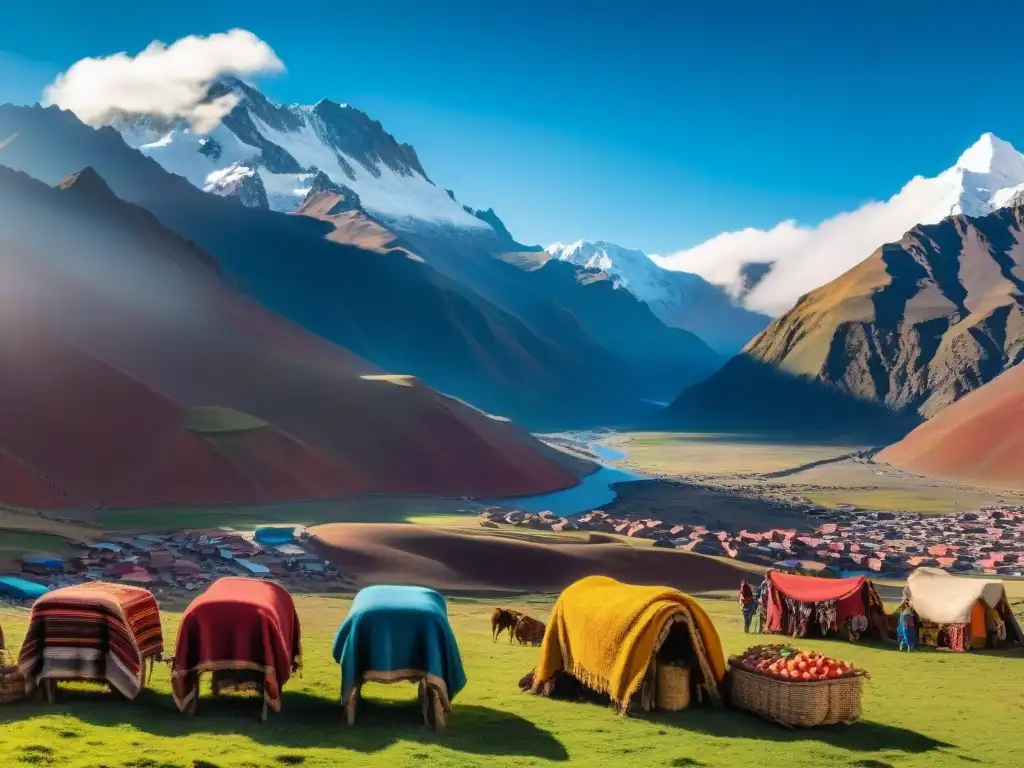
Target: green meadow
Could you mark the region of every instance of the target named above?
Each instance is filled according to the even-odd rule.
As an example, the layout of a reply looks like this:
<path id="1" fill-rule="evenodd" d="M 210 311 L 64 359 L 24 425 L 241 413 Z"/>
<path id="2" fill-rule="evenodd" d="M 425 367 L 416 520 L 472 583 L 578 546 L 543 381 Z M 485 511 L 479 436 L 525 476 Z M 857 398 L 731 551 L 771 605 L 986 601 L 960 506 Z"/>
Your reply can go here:
<path id="1" fill-rule="evenodd" d="M 1024 739 L 1020 738 L 1024 657 L 1019 653 L 900 653 L 893 649 L 814 640 L 802 644 L 851 661 L 869 670 L 863 720 L 855 725 L 791 731 L 741 712 L 697 708 L 678 713 L 618 717 L 610 707 L 543 699 L 519 692 L 516 681 L 532 667 L 538 650 L 491 643 L 488 620 L 494 601 L 452 600 L 449 607 L 470 683 L 456 700 L 447 730 L 435 733 L 422 726 L 413 685 L 366 686 L 367 699 L 353 728 L 345 724 L 339 702 L 339 671 L 329 655 L 333 634 L 347 612 L 348 598 L 298 597 L 297 602 L 304 629 L 303 671 L 286 685 L 282 712 L 260 723 L 257 700 L 239 695 L 214 702 L 204 697 L 194 719 L 178 714 L 169 695 L 169 668 L 159 664 L 151 686 L 135 702 L 123 702 L 101 687 L 65 687 L 56 706 L 31 701 L 0 707 L 0 766 L 70 766 L 74 768 L 219 768 L 312 766 L 626 766 L 699 767 L 706 766 L 847 766 L 857 768 L 919 766 L 1024 765 Z M 755 639 L 743 634 L 733 599 L 708 599 L 703 602 L 717 623 L 727 654 L 739 652 Z M 28 612 L 6 609 L 0 615 L 9 646 L 19 644 Z M 539 596 L 513 605 L 546 619 L 551 599 Z M 164 613 L 165 643 L 172 647 L 180 614 Z"/>

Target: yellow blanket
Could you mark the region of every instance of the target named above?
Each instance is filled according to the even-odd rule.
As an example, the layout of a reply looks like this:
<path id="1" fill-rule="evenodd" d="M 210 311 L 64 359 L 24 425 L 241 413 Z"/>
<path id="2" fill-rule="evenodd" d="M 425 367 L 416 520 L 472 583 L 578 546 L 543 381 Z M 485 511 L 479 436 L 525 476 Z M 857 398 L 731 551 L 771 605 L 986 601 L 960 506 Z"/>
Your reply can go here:
<path id="1" fill-rule="evenodd" d="M 671 588 L 628 585 L 603 576 L 591 576 L 576 582 L 564 590 L 555 605 L 542 645 L 539 664 L 535 672 L 534 691 L 539 693 L 558 671 L 567 672 L 595 691 L 608 694 L 622 712 L 628 708 L 630 700 L 642 684 L 653 655 L 664 638 L 663 631 L 672 620 L 688 612 L 702 640 L 706 658 L 702 666 L 716 679 L 706 681 L 710 685 L 718 683 L 725 674 L 725 662 L 718 634 L 711 620 L 693 598 Z"/>

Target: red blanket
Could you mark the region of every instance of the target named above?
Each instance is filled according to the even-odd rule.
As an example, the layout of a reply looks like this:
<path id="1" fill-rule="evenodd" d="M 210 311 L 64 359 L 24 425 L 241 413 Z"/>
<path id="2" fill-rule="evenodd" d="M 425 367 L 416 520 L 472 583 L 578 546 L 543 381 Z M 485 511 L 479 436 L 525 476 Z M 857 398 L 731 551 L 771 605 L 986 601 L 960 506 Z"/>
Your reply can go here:
<path id="1" fill-rule="evenodd" d="M 768 574 L 769 581 L 780 593 L 797 601 L 813 603 L 829 600 L 841 600 L 854 594 L 858 594 L 863 588 L 867 580 L 863 577 L 840 579 L 833 579 L 787 574 L 773 571 Z"/>
<path id="2" fill-rule="evenodd" d="M 144 684 L 144 661 L 159 655 L 164 650 L 159 611 L 155 598 L 145 589 L 128 585 L 93 582 L 50 591 L 35 602 L 18 662 L 19 669 L 26 680 L 26 693 L 31 693 L 43 679 L 105 681 L 127 698 L 135 699 Z"/>
<path id="3" fill-rule="evenodd" d="M 835 599 L 838 624 L 845 622 L 852 615 L 865 615 L 867 611 L 864 602 L 864 586 L 869 583 L 863 576 L 852 579 L 823 579 L 819 577 L 807 577 L 794 573 L 782 573 L 771 569 L 768 573 L 768 589 L 765 599 L 765 632 L 791 632 L 793 628 L 786 626 L 786 611 L 782 603 L 783 596 L 810 605 Z"/>
<path id="4" fill-rule="evenodd" d="M 267 704 L 275 711 L 280 711 L 282 687 L 298 664 L 301 653 L 300 626 L 292 598 L 284 588 L 272 583 L 253 579 L 229 577 L 220 579 L 190 605 L 182 618 L 177 639 L 172 677 L 172 694 L 178 708 L 183 711 L 198 694 L 199 675 L 204 672 L 222 670 L 246 670 L 262 673 L 265 677 L 264 693 Z"/>

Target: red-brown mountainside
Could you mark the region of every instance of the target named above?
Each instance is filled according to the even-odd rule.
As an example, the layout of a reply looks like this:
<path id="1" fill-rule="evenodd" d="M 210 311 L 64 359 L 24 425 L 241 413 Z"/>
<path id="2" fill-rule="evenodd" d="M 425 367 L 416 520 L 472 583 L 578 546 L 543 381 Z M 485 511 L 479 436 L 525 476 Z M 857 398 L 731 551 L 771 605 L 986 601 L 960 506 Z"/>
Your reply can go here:
<path id="1" fill-rule="evenodd" d="M 877 460 L 923 474 L 987 486 L 1024 489 L 1024 364 L 1019 364 L 943 411 L 898 442 L 878 454 Z"/>
<path id="2" fill-rule="evenodd" d="M 43 507 L 66 506 L 58 500 L 114 506 L 333 498 L 348 493 L 415 493 L 496 496 L 539 493 L 571 486 L 588 466 L 567 461 L 519 429 L 428 388 L 412 377 L 389 375 L 350 352 L 278 316 L 225 285 L 211 256 L 163 227 L 149 212 L 118 200 L 98 175 L 88 169 L 55 189 L 0 166 L 0 366 L 0 402 L 6 415 L 0 422 L 0 475 L 20 478 L 8 498 L 0 485 L 0 502 Z"/>
<path id="3" fill-rule="evenodd" d="M 1014 206 L 977 218 L 957 214 L 933 225 L 915 227 L 896 243 L 884 245 L 857 266 L 830 283 L 802 297 L 796 306 L 755 338 L 739 356 L 705 382 L 683 393 L 668 413 L 677 419 L 698 410 L 724 411 L 738 407 L 763 412 L 775 409 L 786 419 L 800 421 L 823 416 L 804 409 L 782 413 L 775 407 L 788 390 L 784 381 L 818 385 L 840 397 L 882 407 L 896 415 L 927 419 L 1024 359 L 1024 207 Z M 736 389 L 741 377 L 749 394 L 746 403 L 731 402 L 723 395 Z M 761 386 L 758 369 L 777 386 Z"/>

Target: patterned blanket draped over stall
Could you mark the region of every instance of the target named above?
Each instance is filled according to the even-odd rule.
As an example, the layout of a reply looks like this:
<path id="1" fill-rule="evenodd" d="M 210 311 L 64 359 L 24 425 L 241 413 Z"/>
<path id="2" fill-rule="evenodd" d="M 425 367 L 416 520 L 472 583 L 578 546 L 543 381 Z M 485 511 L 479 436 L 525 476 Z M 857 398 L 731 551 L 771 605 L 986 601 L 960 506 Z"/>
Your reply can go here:
<path id="1" fill-rule="evenodd" d="M 356 596 L 346 619 L 337 632 L 333 647 L 333 658 L 341 667 L 341 697 L 346 706 L 356 696 L 363 681 L 394 682 L 402 680 L 422 680 L 438 693 L 444 712 L 451 712 L 451 700 L 465 687 L 466 679 L 457 642 L 450 626 L 445 599 L 434 590 L 419 587 L 382 585 L 364 588 Z"/>
<path id="2" fill-rule="evenodd" d="M 845 625 L 855 637 L 871 627 L 884 635 L 886 631 L 884 607 L 873 585 L 866 578 L 830 579 L 781 573 L 777 571 L 768 571 L 760 591 L 763 631 L 787 634 L 798 637 L 806 636 L 814 623 L 823 635 L 835 633 Z"/>
<path id="3" fill-rule="evenodd" d="M 596 692 L 608 695 L 623 714 L 650 673 L 657 652 L 676 622 L 686 625 L 696 658 L 692 660 L 698 678 L 714 704 L 720 703 L 719 685 L 725 674 L 725 661 L 717 631 L 709 617 L 693 598 L 671 588 L 629 585 L 604 576 L 591 576 L 576 582 L 564 590 L 555 604 L 540 652 L 540 661 L 534 672 L 532 691 L 543 694 L 551 688 L 558 673 L 565 672 Z"/>
<path id="4" fill-rule="evenodd" d="M 153 595 L 144 589 L 128 585 L 93 582 L 54 590 L 38 599 L 33 606 L 24 643 L 20 652 L 18 666 L 26 681 L 26 692 L 31 694 L 43 680 L 83 680 L 104 681 L 128 699 L 135 699 L 145 682 L 145 661 L 154 659 L 163 652 L 163 640 L 158 606 Z"/>
<path id="5" fill-rule="evenodd" d="M 270 582 L 244 578 L 226 577 L 218 580 L 185 611 L 179 628 L 172 674 L 172 694 L 176 705 L 183 711 L 197 697 L 200 673 L 226 670 L 255 672 L 264 675 L 264 700 L 273 711 L 280 711 L 282 687 L 298 667 L 301 654 L 301 636 L 299 619 L 291 596 L 284 588 Z"/>

